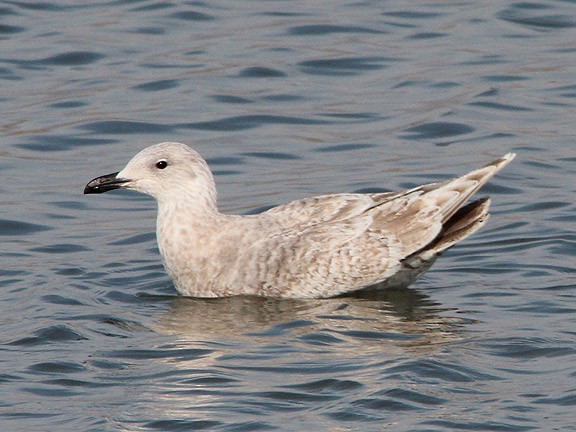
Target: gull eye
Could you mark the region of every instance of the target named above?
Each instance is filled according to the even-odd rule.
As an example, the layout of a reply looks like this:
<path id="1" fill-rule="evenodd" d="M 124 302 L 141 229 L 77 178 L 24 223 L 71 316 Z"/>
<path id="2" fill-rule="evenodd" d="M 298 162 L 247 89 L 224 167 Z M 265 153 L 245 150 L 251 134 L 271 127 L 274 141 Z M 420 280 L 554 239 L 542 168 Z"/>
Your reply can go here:
<path id="1" fill-rule="evenodd" d="M 156 168 L 161 169 L 165 169 L 168 165 L 167 161 L 163 160 L 160 160 L 155 164 Z"/>

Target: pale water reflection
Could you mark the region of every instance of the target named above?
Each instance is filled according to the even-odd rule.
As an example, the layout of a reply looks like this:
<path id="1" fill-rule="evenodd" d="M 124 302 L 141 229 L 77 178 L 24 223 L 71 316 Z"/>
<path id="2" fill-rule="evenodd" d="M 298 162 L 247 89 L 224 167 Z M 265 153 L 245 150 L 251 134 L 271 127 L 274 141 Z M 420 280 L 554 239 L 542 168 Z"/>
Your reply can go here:
<path id="1" fill-rule="evenodd" d="M 311 300 L 277 299 L 252 297 L 236 297 L 213 300 L 204 299 L 177 298 L 172 301 L 170 309 L 151 327 L 156 331 L 177 336 L 182 340 L 196 341 L 199 335 L 210 340 L 237 340 L 286 335 L 308 344 L 314 344 L 349 343 L 358 344 L 358 349 L 365 350 L 369 349 L 389 351 L 404 350 L 413 352 L 438 349 L 435 345 L 458 341 L 465 337 L 464 325 L 471 321 L 456 316 L 454 311 L 449 311 L 432 302 L 429 297 L 410 289 L 392 289 L 386 292 L 358 295 L 354 298 Z"/>

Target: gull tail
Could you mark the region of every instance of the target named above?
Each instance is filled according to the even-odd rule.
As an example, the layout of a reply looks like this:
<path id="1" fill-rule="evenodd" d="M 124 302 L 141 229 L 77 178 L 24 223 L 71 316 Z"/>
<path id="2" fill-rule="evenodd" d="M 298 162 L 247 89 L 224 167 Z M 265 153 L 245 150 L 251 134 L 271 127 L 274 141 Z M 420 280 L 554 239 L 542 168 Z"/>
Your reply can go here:
<path id="1" fill-rule="evenodd" d="M 475 232 L 485 224 L 489 217 L 490 198 L 483 198 L 461 206 L 500 170 L 515 158 L 515 153 L 509 153 L 501 158 L 458 178 L 446 182 L 428 193 L 430 197 L 437 195 L 437 204 L 441 207 L 442 221 L 442 229 L 439 235 L 429 244 L 418 253 L 420 259 L 427 260 L 441 253 Z"/>

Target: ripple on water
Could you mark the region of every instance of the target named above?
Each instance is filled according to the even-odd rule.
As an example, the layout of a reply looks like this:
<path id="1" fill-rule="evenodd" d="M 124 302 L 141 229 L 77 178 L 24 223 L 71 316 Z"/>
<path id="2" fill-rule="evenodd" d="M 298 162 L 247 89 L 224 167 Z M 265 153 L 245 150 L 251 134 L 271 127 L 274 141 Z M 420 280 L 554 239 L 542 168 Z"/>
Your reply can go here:
<path id="1" fill-rule="evenodd" d="M 187 21 L 202 22 L 211 21 L 216 19 L 214 16 L 207 14 L 195 11 L 182 11 L 176 12 L 167 16 L 171 18 Z"/>
<path id="2" fill-rule="evenodd" d="M 110 120 L 106 121 L 100 121 L 88 123 L 79 126 L 80 129 L 87 130 L 94 133 L 106 135 L 139 134 L 151 134 L 168 133 L 173 131 L 174 127 L 170 125 L 157 123 L 115 120 Z"/>
<path id="3" fill-rule="evenodd" d="M 279 70 L 267 67 L 251 67 L 241 70 L 237 77 L 246 78 L 273 78 L 286 77 L 287 75 L 286 73 Z"/>
<path id="4" fill-rule="evenodd" d="M 21 236 L 30 235 L 38 232 L 45 231 L 52 229 L 50 226 L 43 225 L 16 220 L 0 219 L 0 236 Z"/>
<path id="5" fill-rule="evenodd" d="M 450 122 L 432 122 L 405 129 L 403 132 L 402 139 L 419 140 L 426 140 L 453 137 L 470 133 L 475 130 L 473 127 L 466 124 Z"/>
<path id="6" fill-rule="evenodd" d="M 576 24 L 576 20 L 569 15 L 561 13 L 553 13 L 554 8 L 553 3 L 547 4 L 532 2 L 516 2 L 496 14 L 497 17 L 505 21 L 542 31 L 548 31 L 560 29 L 573 28 Z"/>
<path id="7" fill-rule="evenodd" d="M 237 131 L 255 128 L 271 124 L 313 125 L 329 124 L 332 123 L 326 120 L 297 117 L 274 115 L 240 115 L 217 120 L 184 124 L 180 126 L 186 128 L 204 130 L 227 131 Z"/>
<path id="8" fill-rule="evenodd" d="M 46 152 L 66 151 L 81 146 L 95 146 L 116 143 L 119 141 L 115 139 L 107 139 L 82 136 L 62 135 L 53 135 L 48 133 L 43 135 L 31 136 L 28 142 L 16 144 L 15 147 L 33 151 Z"/>
<path id="9" fill-rule="evenodd" d="M 313 75 L 330 75 L 339 76 L 363 74 L 371 70 L 377 70 L 385 68 L 387 63 L 400 61 L 400 59 L 387 58 L 383 57 L 344 57 L 338 58 L 312 60 L 308 60 L 297 63 L 302 72 Z"/>
<path id="10" fill-rule="evenodd" d="M 291 36 L 321 36 L 345 33 L 360 34 L 382 34 L 386 32 L 361 26 L 325 24 L 315 24 L 313 25 L 304 25 L 294 26 L 289 28 L 287 34 Z"/>
<path id="11" fill-rule="evenodd" d="M 150 92 L 161 91 L 176 88 L 180 85 L 179 80 L 175 79 L 170 79 L 164 80 L 153 81 L 137 85 L 131 88 L 136 90 Z"/>
<path id="12" fill-rule="evenodd" d="M 39 329 L 33 332 L 33 336 L 28 336 L 9 342 L 8 345 L 28 346 L 41 345 L 51 343 L 57 343 L 74 342 L 84 340 L 88 340 L 88 338 L 78 331 L 77 331 L 66 325 L 54 325 Z"/>

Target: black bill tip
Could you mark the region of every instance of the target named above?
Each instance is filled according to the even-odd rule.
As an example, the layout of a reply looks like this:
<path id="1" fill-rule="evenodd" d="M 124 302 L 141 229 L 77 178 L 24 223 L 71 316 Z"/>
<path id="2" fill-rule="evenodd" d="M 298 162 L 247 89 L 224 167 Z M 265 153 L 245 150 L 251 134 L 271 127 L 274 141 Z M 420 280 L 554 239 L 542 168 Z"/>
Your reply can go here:
<path id="1" fill-rule="evenodd" d="M 85 186 L 84 190 L 84 194 L 97 194 L 124 187 L 124 185 L 130 180 L 122 178 L 117 178 L 118 171 L 117 173 L 113 173 L 98 177 L 92 180 Z"/>

